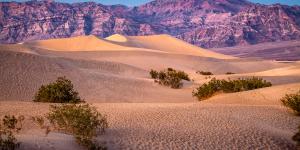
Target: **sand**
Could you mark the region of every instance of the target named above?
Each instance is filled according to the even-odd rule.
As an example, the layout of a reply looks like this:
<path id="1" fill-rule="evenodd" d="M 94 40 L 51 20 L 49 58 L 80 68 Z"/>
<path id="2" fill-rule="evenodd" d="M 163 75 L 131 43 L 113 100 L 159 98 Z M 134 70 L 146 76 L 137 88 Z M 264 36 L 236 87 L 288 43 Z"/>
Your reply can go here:
<path id="1" fill-rule="evenodd" d="M 104 136 L 98 138 L 98 141 L 105 142 L 108 149 L 253 149 L 295 149 L 294 143 L 291 139 L 299 123 L 300 119 L 289 112 L 284 108 L 279 105 L 252 105 L 230 104 L 204 103 L 198 103 L 94 103 L 93 105 L 97 107 L 100 112 L 108 116 L 109 127 Z M 23 142 L 21 147 L 24 149 L 41 147 L 44 149 L 67 149 L 71 147 L 75 149 L 81 149 L 74 142 L 73 138 L 67 135 L 58 133 L 53 133 L 46 137 L 42 131 L 32 127 L 19 135 L 19 139 Z M 35 104 L 28 102 L 15 103 L 11 102 L 0 102 L 1 114 L 15 114 L 17 109 L 20 114 L 33 115 L 40 115 L 47 110 L 46 106 Z"/>
<path id="2" fill-rule="evenodd" d="M 22 114 L 28 117 L 47 113 L 49 104 L 32 103 L 33 95 L 41 85 L 54 81 L 58 76 L 65 76 L 72 80 L 76 89 L 87 102 L 93 104 L 102 113 L 108 115 L 109 127 L 105 135 L 99 138 L 99 142 L 105 142 L 108 149 L 295 149 L 295 144 L 291 139 L 299 124 L 300 119 L 281 105 L 280 98 L 287 94 L 300 90 L 300 62 L 283 62 L 267 60 L 249 59 L 241 59 L 212 52 L 189 44 L 166 35 L 142 36 L 130 36 L 114 35 L 105 39 L 101 39 L 94 36 L 85 36 L 69 38 L 27 42 L 13 45 L 0 45 L 0 116 L 7 114 Z M 244 92 L 227 94 L 219 94 L 203 102 L 199 102 L 191 96 L 193 89 L 210 80 L 204 76 L 196 74 L 196 71 L 210 71 L 214 73 L 213 77 L 221 79 L 259 76 L 273 83 L 273 87 Z M 60 133 L 52 133 L 47 137 L 27 119 L 24 131 L 17 137 L 22 143 L 22 149 L 82 149 L 75 142 L 72 136 Z M 185 82 L 182 89 L 172 89 L 156 84 L 149 76 L 150 69 L 162 70 L 170 67 L 188 72 L 193 81 Z M 225 75 L 226 71 L 237 73 L 232 75 Z"/>

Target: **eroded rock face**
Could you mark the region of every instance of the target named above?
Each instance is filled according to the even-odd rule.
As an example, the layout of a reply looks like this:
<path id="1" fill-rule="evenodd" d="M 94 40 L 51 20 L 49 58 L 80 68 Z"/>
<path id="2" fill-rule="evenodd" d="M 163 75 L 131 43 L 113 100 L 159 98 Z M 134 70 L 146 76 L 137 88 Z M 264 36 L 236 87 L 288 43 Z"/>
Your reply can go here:
<path id="1" fill-rule="evenodd" d="M 193 44 L 207 48 L 254 44 L 266 42 L 300 39 L 300 6 L 270 5 L 264 5 L 254 4 L 244 0 L 157 0 L 138 7 L 130 8 L 120 5 L 107 6 L 91 2 L 70 4 L 60 3 L 48 1 L 32 1 L 24 3 L 8 2 L 0 2 L 0 43 L 15 43 L 30 40 L 54 38 L 67 37 L 92 34 L 101 37 L 105 37 L 117 33 L 125 35 L 140 35 L 163 34 L 169 34 Z"/>

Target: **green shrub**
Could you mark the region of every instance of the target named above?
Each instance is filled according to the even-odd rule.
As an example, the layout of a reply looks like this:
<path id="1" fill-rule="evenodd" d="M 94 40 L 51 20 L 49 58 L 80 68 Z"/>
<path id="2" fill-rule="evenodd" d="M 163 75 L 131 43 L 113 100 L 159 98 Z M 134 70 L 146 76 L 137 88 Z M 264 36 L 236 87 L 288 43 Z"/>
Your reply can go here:
<path id="1" fill-rule="evenodd" d="M 179 76 L 177 77 L 183 80 L 190 81 L 190 79 L 188 75 L 188 74 L 183 71 L 178 71 L 176 76 Z"/>
<path id="2" fill-rule="evenodd" d="M 238 92 L 252 90 L 267 87 L 273 86 L 272 85 L 271 83 L 266 81 L 261 78 L 255 77 L 251 77 L 253 78 L 239 79 L 235 80 L 231 80 L 229 79 L 228 81 L 224 80 L 221 80 L 221 87 L 222 91 L 227 93 Z"/>
<path id="3" fill-rule="evenodd" d="M 203 100 L 208 98 L 212 96 L 218 92 L 232 93 L 237 92 L 252 90 L 265 87 L 269 87 L 273 85 L 269 82 L 260 78 L 254 77 L 246 79 L 228 80 L 218 80 L 215 78 L 214 78 L 210 81 L 200 86 L 193 91 L 193 96 L 198 98 L 198 100 Z"/>
<path id="4" fill-rule="evenodd" d="M 17 118 L 14 116 L 4 116 L 1 123 L 0 124 L 0 149 L 3 150 L 14 150 L 20 147 L 20 142 L 17 141 L 14 134 L 18 133 L 22 128 L 22 123 L 24 120 L 24 116 L 20 116 Z"/>
<path id="5" fill-rule="evenodd" d="M 300 115 L 300 91 L 294 94 L 288 94 L 284 97 L 281 100 L 282 104 L 287 107 L 294 111 L 297 115 Z"/>
<path id="6" fill-rule="evenodd" d="M 212 96 L 217 92 L 221 90 L 221 81 L 216 79 L 217 78 L 213 78 L 212 80 L 207 83 L 205 83 L 197 88 L 197 89 L 193 91 L 193 96 L 198 98 L 199 100 L 203 100 L 208 98 Z"/>
<path id="7" fill-rule="evenodd" d="M 207 76 L 212 75 L 214 74 L 211 72 L 202 71 L 198 71 L 195 73 Z"/>
<path id="8" fill-rule="evenodd" d="M 185 80 L 190 81 L 188 74 L 183 71 L 178 71 L 172 68 L 167 68 L 166 70 L 160 71 L 151 70 L 150 72 L 151 78 L 155 79 L 155 83 L 156 82 L 162 85 L 169 86 L 176 89 L 182 87 L 183 83 L 180 81 Z"/>
<path id="9" fill-rule="evenodd" d="M 156 79 L 158 78 L 158 74 L 160 74 L 156 71 L 151 69 L 150 74 L 151 78 Z"/>
<path id="10" fill-rule="evenodd" d="M 226 75 L 231 75 L 236 73 L 230 72 L 226 72 Z"/>
<path id="11" fill-rule="evenodd" d="M 69 80 L 65 78 L 67 77 L 60 77 L 53 83 L 51 83 L 47 85 L 42 85 L 38 91 L 35 95 L 34 102 L 41 102 L 60 103 L 76 103 L 83 102 L 78 95 L 78 92 L 75 91 L 72 82 Z"/>
<path id="12" fill-rule="evenodd" d="M 96 111 L 96 109 L 87 104 L 81 105 L 70 104 L 68 105 L 65 104 L 60 106 L 51 106 L 49 112 L 46 117 L 50 123 L 56 130 L 65 132 L 73 135 L 76 139 L 77 143 L 90 149 L 104 149 L 104 147 L 95 144 L 94 139 L 97 135 L 103 134 L 108 126 L 107 120 L 105 116 Z"/>

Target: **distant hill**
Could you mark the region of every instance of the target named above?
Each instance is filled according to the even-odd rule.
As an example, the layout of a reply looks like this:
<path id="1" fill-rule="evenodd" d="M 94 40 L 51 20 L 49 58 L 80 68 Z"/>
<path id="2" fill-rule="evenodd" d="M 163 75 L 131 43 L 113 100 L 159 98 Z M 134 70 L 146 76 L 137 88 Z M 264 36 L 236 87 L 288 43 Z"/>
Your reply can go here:
<path id="1" fill-rule="evenodd" d="M 116 33 L 124 35 L 141 35 L 168 34 L 195 45 L 207 48 L 227 47 L 254 44 L 266 42 L 285 41 L 300 39 L 300 6 L 289 6 L 277 4 L 273 5 L 266 5 L 256 4 L 243 0 L 156 0 L 143 5 L 131 8 L 121 5 L 108 6 L 92 2 L 68 4 L 50 1 L 32 1 L 20 3 L 16 2 L 0 2 L 0 43 L 16 43 L 25 41 L 45 39 L 70 37 L 82 35 L 94 35 L 100 37 L 107 37 Z"/>

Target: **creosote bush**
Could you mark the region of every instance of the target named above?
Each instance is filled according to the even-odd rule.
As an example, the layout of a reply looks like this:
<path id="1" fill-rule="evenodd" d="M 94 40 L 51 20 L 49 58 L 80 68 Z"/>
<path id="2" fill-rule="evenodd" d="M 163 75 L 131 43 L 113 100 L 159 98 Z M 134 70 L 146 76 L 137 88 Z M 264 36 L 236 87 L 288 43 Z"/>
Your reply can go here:
<path id="1" fill-rule="evenodd" d="M 295 114 L 299 116 L 300 114 L 300 91 L 296 92 L 298 93 L 292 94 L 286 94 L 281 100 L 282 104 L 287 107 L 294 111 Z M 298 128 L 298 132 L 294 135 L 292 139 L 296 142 L 297 142 L 297 149 L 300 149 L 300 125 Z"/>
<path id="2" fill-rule="evenodd" d="M 245 91 L 252 90 L 260 88 L 269 87 L 273 85 L 269 82 L 260 78 L 254 77 L 251 78 L 243 79 L 231 80 L 230 78 L 227 82 L 227 80 L 219 80 L 215 78 L 214 78 L 210 81 L 207 83 L 205 83 L 193 91 L 193 96 L 198 98 L 198 100 L 204 100 L 210 97 L 219 92 L 231 93 Z"/>
<path id="3" fill-rule="evenodd" d="M 22 128 L 22 123 L 24 120 L 24 116 L 19 116 L 18 118 L 14 116 L 4 116 L 4 117 L 0 123 L 0 149 L 3 150 L 14 150 L 20 147 L 20 141 L 19 143 L 15 137 L 15 134 L 19 132 Z"/>
<path id="4" fill-rule="evenodd" d="M 300 91 L 294 94 L 288 94 L 284 97 L 281 100 L 282 104 L 287 107 L 294 111 L 296 115 L 300 115 Z"/>
<path id="5" fill-rule="evenodd" d="M 183 84 L 181 81 L 183 80 L 190 81 L 188 74 L 183 71 L 178 71 L 172 68 L 168 68 L 168 69 L 160 71 L 151 70 L 150 73 L 151 78 L 155 79 L 155 83 L 156 82 L 162 85 L 169 86 L 176 89 L 181 88 Z"/>
<path id="6" fill-rule="evenodd" d="M 76 141 L 79 145 L 85 146 L 88 150 L 101 149 L 105 149 L 105 147 L 98 145 L 93 141 L 96 136 L 104 134 L 105 130 L 108 126 L 106 117 L 101 114 L 93 107 L 87 104 L 75 105 L 77 104 L 64 104 L 59 106 L 53 106 L 55 105 L 50 106 L 50 112 L 46 116 L 46 117 L 50 123 L 54 130 L 61 131 L 66 133 L 71 134 L 75 137 Z M 39 126 L 44 126 L 44 120 L 39 117 L 35 120 L 41 125 Z"/>
<path id="7" fill-rule="evenodd" d="M 60 103 L 76 103 L 83 102 L 79 96 L 78 97 L 78 92 L 74 90 L 74 86 L 73 86 L 72 82 L 65 77 L 58 77 L 56 81 L 47 85 L 42 85 L 39 89 L 34 98 L 34 102 L 41 102 Z"/>
<path id="8" fill-rule="evenodd" d="M 226 75 L 231 75 L 236 73 L 230 72 L 226 72 Z"/>
<path id="9" fill-rule="evenodd" d="M 212 75 L 214 74 L 212 72 L 204 71 L 198 71 L 195 73 L 207 76 Z"/>

